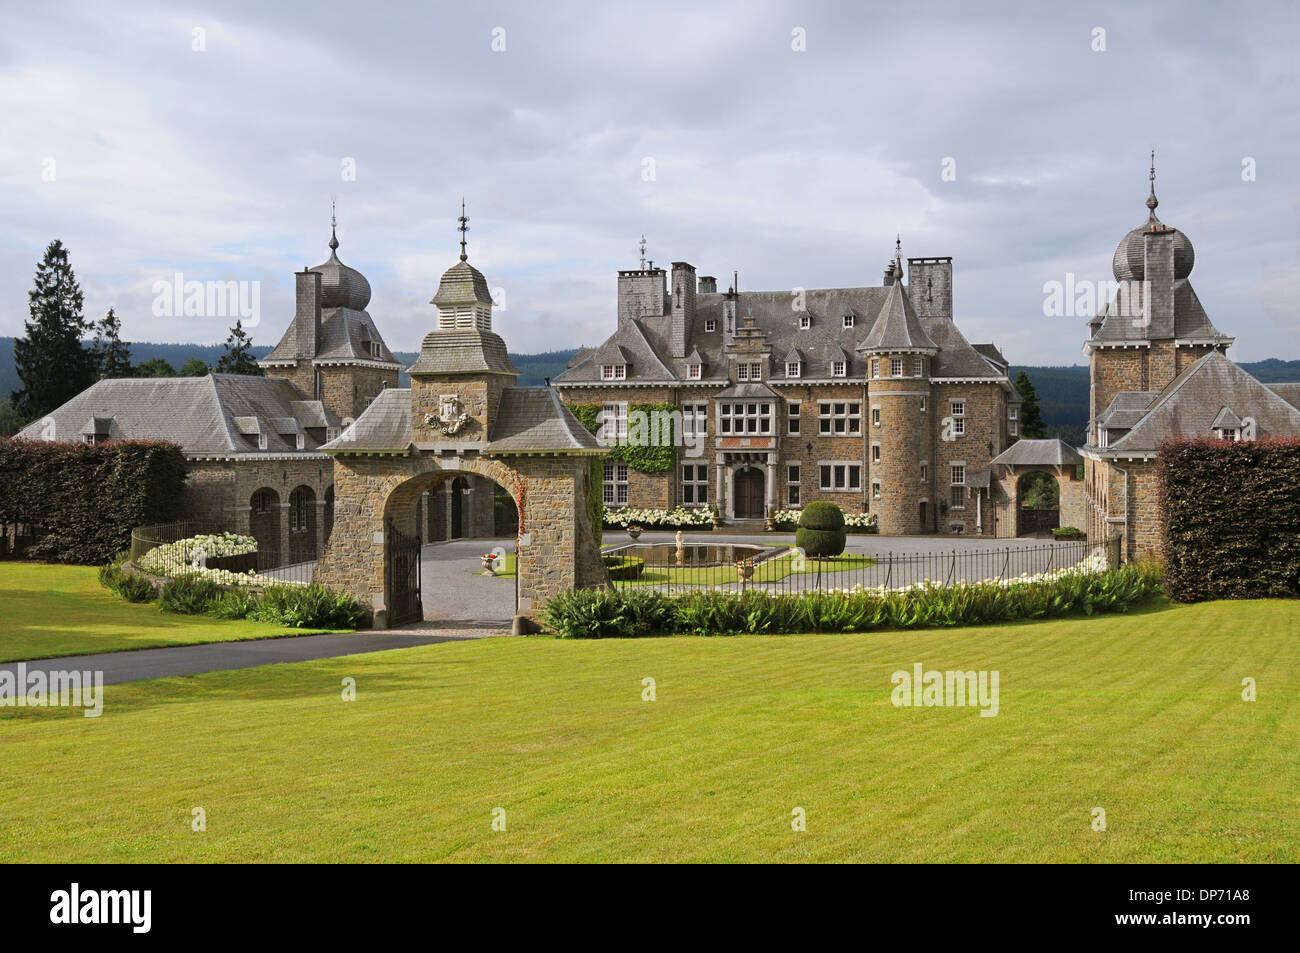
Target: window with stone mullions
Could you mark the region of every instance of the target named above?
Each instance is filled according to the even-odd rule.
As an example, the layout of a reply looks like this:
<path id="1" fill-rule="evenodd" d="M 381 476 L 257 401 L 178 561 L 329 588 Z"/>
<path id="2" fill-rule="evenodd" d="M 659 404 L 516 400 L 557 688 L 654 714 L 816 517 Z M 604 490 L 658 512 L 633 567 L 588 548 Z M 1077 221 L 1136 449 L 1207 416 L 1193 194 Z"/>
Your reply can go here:
<path id="1" fill-rule="evenodd" d="M 719 405 L 719 435 L 772 435 L 772 403 L 738 402 L 724 402 Z"/>
<path id="2" fill-rule="evenodd" d="M 620 463 L 605 463 L 603 471 L 602 496 L 604 504 L 612 506 L 626 505 L 628 501 L 628 468 L 626 464 Z"/>
<path id="3" fill-rule="evenodd" d="M 684 506 L 702 506 L 708 504 L 708 466 L 704 464 L 684 464 L 682 468 L 682 500 Z"/>
<path id="4" fill-rule="evenodd" d="M 854 435 L 861 433 L 861 402 L 819 401 L 819 434 L 824 435 Z"/>

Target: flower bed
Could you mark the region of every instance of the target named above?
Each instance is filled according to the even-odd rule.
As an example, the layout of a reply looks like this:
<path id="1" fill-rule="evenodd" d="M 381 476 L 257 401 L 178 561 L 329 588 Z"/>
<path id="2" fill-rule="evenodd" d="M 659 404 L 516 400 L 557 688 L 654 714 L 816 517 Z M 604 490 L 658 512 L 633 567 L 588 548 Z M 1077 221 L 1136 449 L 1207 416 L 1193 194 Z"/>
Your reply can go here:
<path id="1" fill-rule="evenodd" d="M 254 537 L 228 533 L 195 536 L 157 546 L 145 553 L 138 562 L 138 568 L 150 574 L 170 578 L 187 574 L 196 574 L 224 586 L 306 585 L 304 581 L 278 579 L 260 575 L 255 570 L 258 545 Z M 203 565 L 199 565 L 201 556 Z"/>
<path id="2" fill-rule="evenodd" d="M 850 533 L 858 533 L 875 534 L 879 532 L 877 515 L 866 513 L 856 514 L 844 513 L 844 529 Z M 802 511 L 786 509 L 776 511 L 772 516 L 774 529 L 778 531 L 792 531 L 797 529 Z"/>
<path id="3" fill-rule="evenodd" d="M 1096 555 L 1071 568 L 1010 579 L 948 585 L 930 582 L 894 589 L 860 587 L 791 593 L 700 591 L 677 597 L 634 588 L 577 590 L 554 597 L 543 610 L 547 627 L 563 638 L 596 638 L 672 634 L 719 635 L 753 633 L 859 632 L 882 628 L 915 628 L 981 624 L 1060 616 L 1075 613 L 1122 612 L 1161 593 L 1160 568 L 1150 564 L 1134 564 L 1107 570 L 1104 557 Z"/>
<path id="4" fill-rule="evenodd" d="M 605 508 L 603 517 L 604 525 L 608 528 L 626 528 L 630 525 L 636 525 L 644 529 L 710 529 L 713 524 L 713 514 L 710 508 L 686 508 L 680 506 L 670 510 L 664 509 Z"/>

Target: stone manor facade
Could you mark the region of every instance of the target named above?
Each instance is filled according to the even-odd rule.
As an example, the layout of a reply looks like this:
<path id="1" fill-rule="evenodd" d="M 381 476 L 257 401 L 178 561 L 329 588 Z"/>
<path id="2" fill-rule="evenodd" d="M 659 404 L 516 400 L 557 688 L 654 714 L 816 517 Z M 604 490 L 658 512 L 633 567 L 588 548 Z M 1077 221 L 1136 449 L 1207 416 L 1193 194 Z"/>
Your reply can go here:
<path id="1" fill-rule="evenodd" d="M 995 534 L 990 498 L 990 464 L 1018 434 L 1019 399 L 1008 377 L 1008 361 L 993 344 L 970 344 L 953 320 L 953 269 L 949 257 L 908 258 L 905 267 L 897 246 L 880 285 L 782 291 L 739 291 L 737 279 L 724 291 L 686 262 L 673 262 L 670 271 L 648 264 L 618 273 L 617 329 L 602 345 L 580 351 L 554 384 L 569 405 L 598 405 L 605 434 L 625 435 L 630 414 L 639 407 L 671 407 L 681 412 L 686 438 L 704 443 L 700 456 L 679 447 L 670 473 L 642 473 L 622 463 L 604 463 L 602 498 L 610 508 L 716 507 L 725 522 L 761 521 L 774 509 L 798 509 L 815 500 L 832 500 L 848 513 L 874 513 L 885 534 Z"/>

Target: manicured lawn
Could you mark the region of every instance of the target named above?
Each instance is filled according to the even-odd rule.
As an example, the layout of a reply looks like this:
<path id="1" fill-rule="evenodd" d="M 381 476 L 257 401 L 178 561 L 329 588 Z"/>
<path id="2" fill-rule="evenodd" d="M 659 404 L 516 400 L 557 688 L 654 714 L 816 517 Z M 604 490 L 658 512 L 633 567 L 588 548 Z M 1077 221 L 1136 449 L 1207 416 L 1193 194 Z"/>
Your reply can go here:
<path id="1" fill-rule="evenodd" d="M 0 709 L 0 746 L 8 766 L 0 809 L 0 861 L 795 861 L 1300 861 L 1300 605 L 1263 601 L 1154 608 L 1139 613 L 982 628 L 864 634 L 569 642 L 545 638 L 468 641 L 332 660 L 107 687 L 103 717 L 93 719 L 65 709 Z M 973 708 L 895 708 L 890 674 L 918 662 L 928 669 L 998 670 L 1001 712 L 984 719 Z M 341 679 L 356 678 L 357 701 L 340 700 Z M 1257 680 L 1258 701 L 1240 699 L 1244 677 Z M 194 807 L 206 809 L 207 831 L 190 831 Z M 795 807 L 806 810 L 807 833 L 790 830 Z M 641 701 L 645 677 L 656 679 L 657 701 Z M 506 831 L 491 830 L 492 810 L 506 809 Z M 1091 829 L 1095 807 L 1106 809 L 1107 831 Z"/>
<path id="2" fill-rule="evenodd" d="M 224 621 L 202 617 L 163 613 L 156 604 L 130 604 L 99 586 L 95 568 L 0 561 L 0 605 L 4 608 L 0 626 L 0 662 L 128 649 L 306 634 L 323 630 L 290 629 L 249 621 Z"/>

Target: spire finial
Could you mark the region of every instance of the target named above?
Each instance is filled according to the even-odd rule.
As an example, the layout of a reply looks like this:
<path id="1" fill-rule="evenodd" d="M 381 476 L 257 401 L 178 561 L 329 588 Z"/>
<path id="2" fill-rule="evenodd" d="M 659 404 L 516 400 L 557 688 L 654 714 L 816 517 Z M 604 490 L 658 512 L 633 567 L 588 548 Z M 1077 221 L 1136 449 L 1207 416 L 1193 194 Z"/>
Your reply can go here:
<path id="1" fill-rule="evenodd" d="M 1153 222 L 1157 220 L 1155 213 L 1158 203 L 1155 193 L 1154 186 L 1156 176 L 1155 167 L 1155 149 L 1151 150 L 1151 163 L 1149 176 L 1150 182 L 1150 193 L 1146 203 L 1149 210 L 1149 221 Z"/>
<path id="2" fill-rule="evenodd" d="M 901 234 L 896 233 L 896 253 L 895 260 L 901 263 Z"/>
<path id="3" fill-rule="evenodd" d="M 333 253 L 340 246 L 336 234 L 336 199 L 331 199 L 331 238 L 328 244 Z"/>
<path id="4" fill-rule="evenodd" d="M 460 242 L 461 247 L 460 260 L 467 261 L 467 256 L 466 247 L 467 243 L 465 235 L 468 230 L 468 219 L 465 213 L 465 202 L 462 196 L 462 213 L 458 220 L 459 224 L 458 228 L 462 236 Z"/>
<path id="5" fill-rule="evenodd" d="M 639 245 L 640 257 L 640 269 L 645 271 L 646 265 L 646 239 L 643 233 L 641 237 Z"/>

